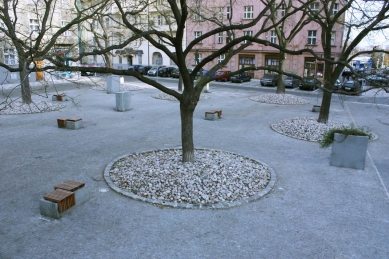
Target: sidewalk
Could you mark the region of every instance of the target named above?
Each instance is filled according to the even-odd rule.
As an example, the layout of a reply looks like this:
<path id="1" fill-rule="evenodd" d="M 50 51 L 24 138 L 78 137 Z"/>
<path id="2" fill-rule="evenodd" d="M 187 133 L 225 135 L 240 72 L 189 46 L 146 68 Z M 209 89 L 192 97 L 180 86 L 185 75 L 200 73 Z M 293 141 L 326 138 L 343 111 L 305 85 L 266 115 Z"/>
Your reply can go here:
<path id="1" fill-rule="evenodd" d="M 0 258 L 176 258 L 348 258 L 389 258 L 389 195 L 387 190 L 389 181 L 388 148 L 389 106 L 346 102 L 344 106 L 336 97 L 332 99 L 330 119 L 360 126 L 369 126 L 380 138 L 370 144 L 365 170 L 356 170 L 329 166 L 330 149 L 320 149 L 318 144 L 286 137 L 271 130 L 270 124 L 286 118 L 319 116 L 311 111 L 318 98 L 304 96 L 311 104 L 292 106 L 262 104 L 248 100 L 249 96 L 261 94 L 258 90 L 216 87 L 212 89 L 211 98 L 199 102 L 194 115 L 194 135 L 195 147 L 223 150 L 240 154 L 265 163 L 277 173 L 275 188 L 265 197 L 255 202 L 225 210 L 195 210 L 162 208 L 130 199 L 110 190 L 103 179 L 103 172 L 107 164 L 115 158 L 130 153 L 169 148 L 179 148 L 181 144 L 179 106 L 178 102 L 155 99 L 150 96 L 159 91 L 148 87 L 132 93 L 133 109 L 126 112 L 115 112 L 115 96 L 83 86 L 78 89 L 65 90 L 66 94 L 77 98 L 78 108 L 68 101 L 62 111 L 37 114 L 0 116 L 1 145 L 0 154 L 0 196 L 2 203 L 0 214 Z M 57 184 L 67 180 L 85 182 L 91 198 L 84 204 L 73 209 L 58 220 L 48 221 L 42 219 L 39 210 L 39 199 Z M 56 119 L 62 117 L 83 117 L 83 128 L 78 131 L 57 128 Z M 204 121 L 204 111 L 217 108 L 223 109 L 223 118 L 217 121 Z"/>

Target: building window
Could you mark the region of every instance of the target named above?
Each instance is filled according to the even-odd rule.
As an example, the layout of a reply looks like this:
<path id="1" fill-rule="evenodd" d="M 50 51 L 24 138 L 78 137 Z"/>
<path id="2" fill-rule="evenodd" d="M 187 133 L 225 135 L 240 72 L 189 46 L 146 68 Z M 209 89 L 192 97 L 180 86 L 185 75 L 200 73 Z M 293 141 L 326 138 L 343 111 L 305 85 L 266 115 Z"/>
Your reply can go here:
<path id="1" fill-rule="evenodd" d="M 319 2 L 313 2 L 315 3 L 311 3 L 309 6 L 310 11 L 314 13 L 317 13 L 319 10 Z"/>
<path id="2" fill-rule="evenodd" d="M 337 32 L 333 31 L 331 33 L 331 46 L 335 46 L 336 37 L 336 33 Z"/>
<path id="3" fill-rule="evenodd" d="M 231 18 L 231 8 L 232 7 L 228 6 L 226 8 L 226 18 L 229 19 Z"/>
<path id="4" fill-rule="evenodd" d="M 201 62 L 202 58 L 202 53 L 195 53 L 195 58 L 194 62 L 195 60 L 195 65 L 197 65 Z"/>
<path id="5" fill-rule="evenodd" d="M 276 32 L 275 30 L 271 30 L 270 35 L 270 42 L 276 44 L 277 42 L 277 37 Z"/>
<path id="6" fill-rule="evenodd" d="M 68 30 L 64 32 L 63 35 L 63 36 L 67 37 L 71 36 L 71 32 Z M 66 26 L 67 22 L 66 21 L 62 21 L 62 27 Z"/>
<path id="7" fill-rule="evenodd" d="M 338 3 L 334 3 L 333 6 L 332 11 L 332 15 L 336 15 L 334 14 L 338 13 L 338 9 L 339 7 Z"/>
<path id="8" fill-rule="evenodd" d="M 307 44 L 310 45 L 316 45 L 316 32 L 318 31 L 314 30 L 309 30 L 308 33 L 308 37 Z"/>
<path id="9" fill-rule="evenodd" d="M 201 12 L 199 9 L 195 14 L 194 17 L 195 21 L 202 21 L 202 17 Z"/>
<path id="10" fill-rule="evenodd" d="M 105 24 L 106 28 L 110 27 L 110 18 L 105 18 Z"/>
<path id="11" fill-rule="evenodd" d="M 223 42 L 223 32 L 219 32 L 218 37 L 217 43 L 220 44 L 224 43 Z"/>
<path id="12" fill-rule="evenodd" d="M 310 58 L 306 58 L 305 60 L 304 69 L 304 77 L 314 77 L 315 73 L 315 69 L 316 63 L 314 59 Z"/>
<path id="13" fill-rule="evenodd" d="M 159 5 L 163 5 L 163 0 L 158 0 L 157 3 Z"/>
<path id="14" fill-rule="evenodd" d="M 227 30 L 226 37 L 226 43 L 229 43 L 231 40 L 231 33 L 228 31 Z"/>
<path id="15" fill-rule="evenodd" d="M 281 4 L 280 8 L 281 10 L 281 17 L 284 17 L 286 13 L 285 4 Z"/>
<path id="16" fill-rule="evenodd" d="M 4 60 L 6 65 L 12 65 L 16 64 L 16 59 L 17 55 L 16 54 L 16 50 L 14 49 L 4 49 Z"/>
<path id="17" fill-rule="evenodd" d="M 157 17 L 157 25 L 160 25 L 158 26 L 162 25 L 162 17 L 163 16 L 159 15 Z"/>
<path id="18" fill-rule="evenodd" d="M 194 34 L 195 39 L 197 39 L 202 36 L 202 32 L 200 31 L 195 31 Z M 202 41 L 198 42 L 201 43 L 201 42 Z"/>
<path id="19" fill-rule="evenodd" d="M 32 19 L 28 20 L 30 21 L 30 30 L 31 34 L 33 32 L 39 32 L 39 23 L 37 19 Z"/>
<path id="20" fill-rule="evenodd" d="M 279 63 L 279 59 L 274 57 L 268 57 L 270 58 L 266 58 L 265 63 L 267 67 L 274 68 L 278 68 Z"/>
<path id="21" fill-rule="evenodd" d="M 218 18 L 221 22 L 223 20 L 224 12 L 224 7 L 220 7 L 219 9 Z"/>
<path id="22" fill-rule="evenodd" d="M 253 35 L 253 31 L 243 31 L 245 37 L 246 36 L 252 36 Z M 244 40 L 243 43 L 244 44 L 250 43 L 250 41 L 246 40 Z"/>
<path id="23" fill-rule="evenodd" d="M 246 19 L 252 19 L 253 17 L 253 6 L 244 6 L 244 14 L 243 18 Z"/>
<path id="24" fill-rule="evenodd" d="M 218 63 L 219 63 L 223 62 L 225 58 L 225 54 L 223 54 L 219 56 L 218 59 Z"/>

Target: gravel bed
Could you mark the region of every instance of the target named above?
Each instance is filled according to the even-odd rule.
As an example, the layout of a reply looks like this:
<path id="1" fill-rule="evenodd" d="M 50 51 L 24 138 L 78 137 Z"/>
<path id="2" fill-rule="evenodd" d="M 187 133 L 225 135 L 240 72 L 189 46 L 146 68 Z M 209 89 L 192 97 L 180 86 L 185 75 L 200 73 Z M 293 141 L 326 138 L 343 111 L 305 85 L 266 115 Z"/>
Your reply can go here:
<path id="1" fill-rule="evenodd" d="M 288 119 L 282 120 L 277 123 L 271 124 L 271 128 L 277 132 L 284 135 L 298 139 L 312 141 L 320 141 L 322 138 L 322 134 L 326 131 L 333 128 L 337 128 L 345 125 L 345 124 L 337 122 L 330 121 L 326 124 L 320 123 L 317 122 L 317 119 L 311 118 L 307 118 L 301 117 L 303 118 L 298 118 Z"/>
<path id="2" fill-rule="evenodd" d="M 142 87 L 141 87 L 127 83 L 124 83 L 120 84 L 120 91 L 136 91 L 142 89 Z M 94 90 L 107 91 L 107 89 L 106 82 L 102 83 L 100 83 L 95 85 L 90 89 Z"/>
<path id="3" fill-rule="evenodd" d="M 157 93 L 159 94 L 152 95 L 152 97 L 158 99 L 174 101 L 179 101 L 174 97 L 165 93 Z M 200 96 L 200 100 L 210 99 L 209 95 L 205 94 L 201 94 Z"/>
<path id="4" fill-rule="evenodd" d="M 3 115 L 26 114 L 37 113 L 49 112 L 52 111 L 57 111 L 65 107 L 66 106 L 57 102 L 44 101 L 40 101 L 38 102 L 34 102 L 30 104 L 25 104 L 21 102 L 13 102 L 9 104 L 2 104 L 0 107 L 0 114 Z"/>
<path id="5" fill-rule="evenodd" d="M 211 204 L 236 201 L 257 194 L 267 186 L 271 178 L 271 174 L 268 168 L 264 165 L 254 160 L 238 155 L 226 152 L 211 150 L 195 150 L 196 161 L 192 163 L 181 163 L 182 149 L 175 149 L 173 150 L 162 150 L 130 155 L 123 158 L 114 163 L 110 170 L 110 177 L 113 183 L 121 189 L 132 193 L 138 196 L 150 199 L 171 202 L 193 204 Z"/>
<path id="6" fill-rule="evenodd" d="M 291 105 L 301 105 L 309 103 L 308 101 L 297 96 L 289 94 L 262 94 L 264 95 L 250 97 L 249 99 L 253 101 L 264 103 L 274 104 Z"/>

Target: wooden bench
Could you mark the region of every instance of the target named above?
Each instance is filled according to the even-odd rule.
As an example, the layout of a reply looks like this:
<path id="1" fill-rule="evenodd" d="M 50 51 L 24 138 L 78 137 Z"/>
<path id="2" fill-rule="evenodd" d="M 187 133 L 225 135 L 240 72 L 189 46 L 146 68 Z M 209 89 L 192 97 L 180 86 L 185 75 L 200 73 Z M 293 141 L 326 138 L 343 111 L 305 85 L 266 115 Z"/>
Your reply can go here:
<path id="1" fill-rule="evenodd" d="M 68 101 L 69 99 L 66 94 L 62 93 L 64 94 L 53 95 L 52 100 L 53 101 Z"/>
<path id="2" fill-rule="evenodd" d="M 84 188 L 85 184 L 84 183 L 69 180 L 62 183 L 58 184 L 54 186 L 54 191 L 43 196 L 43 197 L 40 201 L 40 210 L 42 215 L 49 217 L 58 219 L 62 216 L 64 212 L 74 206 L 80 205 L 88 200 L 89 196 L 88 191 Z"/>
<path id="3" fill-rule="evenodd" d="M 61 118 L 57 119 L 57 124 L 59 128 L 77 129 L 81 128 L 82 126 L 82 118 Z"/>
<path id="4" fill-rule="evenodd" d="M 62 189 L 56 189 L 54 191 L 43 196 L 44 199 L 58 204 L 58 212 L 61 213 L 73 206 L 75 205 L 75 199 L 74 192 L 67 191 Z"/>
<path id="5" fill-rule="evenodd" d="M 211 111 L 206 111 L 205 114 L 205 119 L 210 120 L 214 120 L 220 118 L 222 115 L 222 110 L 213 110 Z"/>

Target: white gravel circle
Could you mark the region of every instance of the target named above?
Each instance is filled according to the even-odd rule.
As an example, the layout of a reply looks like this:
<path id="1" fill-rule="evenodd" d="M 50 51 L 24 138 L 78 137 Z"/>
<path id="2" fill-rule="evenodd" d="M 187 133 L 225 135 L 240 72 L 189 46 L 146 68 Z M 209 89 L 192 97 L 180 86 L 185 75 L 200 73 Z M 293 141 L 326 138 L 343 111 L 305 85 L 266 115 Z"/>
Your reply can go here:
<path id="1" fill-rule="evenodd" d="M 21 102 L 13 102 L 9 104 L 4 104 L 0 105 L 0 115 L 8 115 L 25 114 L 40 113 L 53 111 L 57 111 L 65 107 L 65 105 L 57 102 L 43 101 L 37 101 L 39 102 L 34 102 L 30 104 L 26 104 Z"/>
<path id="2" fill-rule="evenodd" d="M 249 97 L 250 100 L 258 102 L 271 104 L 292 105 L 301 105 L 309 103 L 308 101 L 297 96 L 289 94 L 262 94 L 264 95 Z"/>
<path id="3" fill-rule="evenodd" d="M 322 138 L 322 134 L 327 131 L 333 128 L 338 128 L 344 126 L 345 124 L 338 122 L 329 121 L 325 124 L 317 122 L 317 119 L 311 118 L 302 117 L 302 118 L 285 119 L 273 124 L 271 124 L 271 128 L 277 132 L 284 135 L 295 138 L 303 140 L 312 141 L 320 141 Z"/>
<path id="4" fill-rule="evenodd" d="M 153 98 L 165 100 L 174 101 L 179 101 L 176 98 L 172 96 L 165 93 L 160 93 L 152 95 Z M 201 94 L 200 96 L 200 100 L 210 99 L 209 95 L 205 94 Z"/>
<path id="5" fill-rule="evenodd" d="M 141 87 L 127 83 L 124 83 L 120 84 L 120 91 L 136 91 L 142 89 L 142 87 Z M 107 86 L 105 81 L 104 83 L 100 84 L 97 84 L 95 85 L 90 89 L 94 90 L 107 91 Z"/>
<path id="6" fill-rule="evenodd" d="M 181 163 L 182 149 L 171 149 L 169 150 L 161 150 L 129 155 L 121 158 L 114 162 L 110 168 L 107 167 L 106 172 L 109 170 L 109 177 L 113 184 L 125 191 L 150 200 L 161 201 L 172 203 L 195 204 L 214 204 L 219 203 L 232 202 L 251 197 L 259 193 L 268 185 L 271 178 L 271 170 L 265 165 L 257 161 L 236 154 L 214 150 L 205 150 L 195 149 L 196 162 L 192 163 Z"/>

